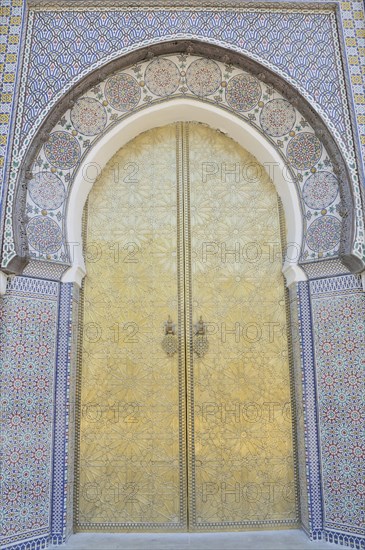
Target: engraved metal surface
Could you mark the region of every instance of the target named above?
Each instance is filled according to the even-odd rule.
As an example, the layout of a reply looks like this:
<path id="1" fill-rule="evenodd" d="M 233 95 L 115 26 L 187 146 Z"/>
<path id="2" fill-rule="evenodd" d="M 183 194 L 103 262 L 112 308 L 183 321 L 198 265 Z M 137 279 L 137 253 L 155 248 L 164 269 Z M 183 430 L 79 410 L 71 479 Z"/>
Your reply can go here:
<path id="1" fill-rule="evenodd" d="M 180 123 L 143 133 L 118 152 L 108 164 L 89 196 L 86 248 L 87 275 L 84 292 L 84 312 L 79 411 L 80 430 L 76 530 L 125 530 L 194 531 L 289 527 L 298 525 L 294 470 L 289 358 L 279 210 L 274 185 L 254 157 L 225 135 L 200 124 Z M 164 334 L 178 337 L 178 352 L 170 355 L 160 346 Z M 202 355 L 193 351 L 197 335 L 209 341 Z M 168 331 L 168 315 L 174 322 L 174 330 Z M 204 327 L 199 333 L 199 318 Z"/>
<path id="2" fill-rule="evenodd" d="M 176 135 L 174 125 L 141 135 L 116 154 L 107 165 L 89 196 L 86 253 L 87 275 L 84 292 L 84 333 L 82 347 L 80 422 L 80 434 L 76 526 L 76 530 L 186 530 L 185 463 L 185 394 L 184 323 L 181 311 L 182 258 L 177 246 L 177 230 L 180 219 L 177 209 Z M 179 319 L 179 352 L 169 357 L 161 347 L 161 336 L 168 311 L 174 319 Z"/>
<path id="3" fill-rule="evenodd" d="M 190 299 L 192 320 L 202 316 L 206 324 L 209 349 L 203 358 L 191 353 L 188 367 L 189 417 L 189 518 L 191 530 L 233 530 L 247 527 L 294 526 L 298 521 L 295 500 L 289 358 L 284 280 L 281 272 L 282 254 L 279 212 L 276 191 L 269 177 L 255 158 L 226 136 L 202 125 L 189 124 L 189 161 L 191 265 L 192 286 Z"/>

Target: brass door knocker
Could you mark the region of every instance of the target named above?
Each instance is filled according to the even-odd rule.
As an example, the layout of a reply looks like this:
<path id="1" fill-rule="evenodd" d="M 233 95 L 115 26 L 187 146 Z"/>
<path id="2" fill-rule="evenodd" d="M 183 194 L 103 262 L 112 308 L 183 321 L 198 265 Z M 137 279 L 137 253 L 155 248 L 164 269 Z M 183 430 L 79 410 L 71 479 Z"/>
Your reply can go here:
<path id="1" fill-rule="evenodd" d="M 172 321 L 170 314 L 167 320 L 164 325 L 165 336 L 162 341 L 162 347 L 165 352 L 170 356 L 177 352 L 178 348 L 178 341 L 176 333 L 176 329 L 175 325 Z"/>
<path id="2" fill-rule="evenodd" d="M 206 328 L 205 324 L 203 320 L 201 315 L 198 323 L 195 324 L 194 327 L 193 349 L 198 356 L 199 357 L 203 357 L 209 348 L 209 344 L 207 339 Z"/>

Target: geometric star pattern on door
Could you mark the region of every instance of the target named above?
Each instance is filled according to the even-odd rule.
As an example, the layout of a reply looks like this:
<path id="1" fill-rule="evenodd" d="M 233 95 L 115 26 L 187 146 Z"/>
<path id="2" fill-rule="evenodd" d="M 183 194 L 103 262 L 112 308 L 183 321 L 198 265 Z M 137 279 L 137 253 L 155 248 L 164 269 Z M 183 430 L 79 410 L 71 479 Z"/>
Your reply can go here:
<path id="1" fill-rule="evenodd" d="M 293 450 L 289 363 L 284 283 L 281 271 L 282 254 L 281 233 L 277 196 L 271 180 L 254 158 L 231 139 L 201 124 L 181 123 L 145 132 L 121 149 L 107 164 L 88 198 L 85 254 L 88 274 L 85 281 L 83 342 L 80 378 L 81 390 L 76 529 L 81 530 L 227 530 L 264 526 L 278 527 L 298 525 Z M 162 344 L 169 315 L 174 327 L 169 338 L 176 338 L 177 353 L 166 354 Z M 197 355 L 196 338 L 205 338 L 207 343 Z M 198 318 L 202 317 L 204 336 L 197 336 Z"/>

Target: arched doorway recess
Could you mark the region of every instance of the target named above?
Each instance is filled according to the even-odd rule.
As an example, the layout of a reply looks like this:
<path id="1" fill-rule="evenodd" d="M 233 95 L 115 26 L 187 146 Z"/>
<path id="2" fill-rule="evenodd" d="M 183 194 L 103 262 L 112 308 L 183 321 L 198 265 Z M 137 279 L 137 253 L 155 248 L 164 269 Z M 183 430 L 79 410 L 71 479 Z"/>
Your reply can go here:
<path id="1" fill-rule="evenodd" d="M 85 281 L 79 385 L 75 530 L 139 530 L 182 531 L 285 528 L 298 526 L 294 430 L 290 391 L 292 374 L 288 311 L 282 267 L 284 229 L 275 188 L 262 165 L 234 141 L 207 126 L 194 123 L 179 123 L 146 131 L 119 150 L 105 166 L 89 195 L 86 217 L 85 251 L 88 276 Z"/>

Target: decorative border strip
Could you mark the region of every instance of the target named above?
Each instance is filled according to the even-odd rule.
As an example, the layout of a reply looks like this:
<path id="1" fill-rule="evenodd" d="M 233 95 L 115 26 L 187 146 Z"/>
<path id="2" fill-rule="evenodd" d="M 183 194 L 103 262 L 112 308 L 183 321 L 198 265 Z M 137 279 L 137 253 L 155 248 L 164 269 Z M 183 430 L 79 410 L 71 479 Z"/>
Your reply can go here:
<path id="1" fill-rule="evenodd" d="M 38 537 L 34 539 L 27 539 L 24 541 L 19 542 L 15 544 L 8 546 L 0 547 L 4 550 L 42 550 L 47 548 L 49 543 L 49 539 L 48 535 L 46 536 Z"/>
<path id="2" fill-rule="evenodd" d="M 7 285 L 7 291 L 14 294 L 24 295 L 37 298 L 47 296 L 57 298 L 59 291 L 59 283 L 55 281 L 45 280 L 29 277 L 9 277 Z"/>
<path id="3" fill-rule="evenodd" d="M 345 275 L 346 273 L 350 273 L 349 269 L 343 264 L 339 258 L 335 259 L 315 262 L 305 264 L 302 267 L 306 273 L 309 279 L 320 278 L 328 277 L 336 275 Z"/>
<path id="4" fill-rule="evenodd" d="M 298 285 L 298 320 L 300 339 L 302 370 L 303 397 L 304 429 L 308 495 L 310 537 L 313 539 L 321 539 L 323 534 L 323 499 L 321 481 L 321 468 L 320 464 L 318 422 L 317 399 L 315 380 L 314 346 L 312 332 L 313 323 L 312 318 L 310 301 L 309 286 L 307 282 L 300 282 Z"/>
<path id="5" fill-rule="evenodd" d="M 297 288 L 294 283 L 289 289 L 290 307 L 290 320 L 292 336 L 292 350 L 293 362 L 295 411 L 296 421 L 295 419 L 296 432 L 295 436 L 297 452 L 297 462 L 298 486 L 299 498 L 298 502 L 299 506 L 299 515 L 302 528 L 310 537 L 308 483 L 305 450 L 305 437 L 304 433 L 305 429 L 303 407 L 304 409 L 304 401 L 302 377 L 301 351 L 300 346 L 299 321 L 298 316 L 299 312 Z"/>
<path id="6" fill-rule="evenodd" d="M 341 293 L 347 290 L 362 289 L 362 285 L 361 276 L 357 276 L 352 274 L 345 275 L 331 278 L 324 279 L 312 280 L 310 283 L 310 289 L 311 295 L 317 295 L 322 293 L 337 292 L 335 293 L 341 292 Z"/>
<path id="7" fill-rule="evenodd" d="M 0 62 L 4 64 L 4 68 L 1 73 L 2 95 L 0 119 L 0 184 L 7 179 L 5 169 L 9 170 L 10 150 L 10 145 L 12 141 L 15 123 L 15 107 L 18 99 L 19 85 L 19 79 L 22 65 L 24 36 L 26 31 L 27 15 L 26 3 L 22 0 L 3 0 L 0 17 L 0 22 L 8 32 L 3 32 L 0 34 L 7 36 L 5 46 L 0 51 Z M 0 200 L 0 213 L 5 194 L 6 184 L 1 187 Z M 2 40 L 0 44 L 5 44 Z"/>
<path id="8" fill-rule="evenodd" d="M 69 427 L 70 387 L 71 348 L 73 292 L 73 283 L 61 283 L 60 288 L 57 347 L 55 375 L 54 410 L 53 443 L 52 494 L 51 499 L 50 536 L 53 544 L 59 544 L 65 541 L 66 519 L 66 502 L 67 494 Z"/>
<path id="9" fill-rule="evenodd" d="M 174 11 L 188 8 L 192 10 L 201 11 L 201 9 L 211 8 L 217 11 L 225 11 L 228 9 L 233 9 L 237 11 L 252 11 L 252 9 L 259 9 L 263 11 L 269 11 L 280 8 L 287 11 L 296 10 L 304 11 L 321 10 L 325 11 L 332 10 L 339 5 L 342 0 L 260 0 L 247 0 L 253 4 L 253 7 L 243 7 L 241 0 L 230 0 L 226 3 L 221 1 L 219 3 L 211 0 L 205 0 L 202 7 L 200 0 L 170 0 L 169 5 L 169 10 Z M 166 10 L 166 4 L 164 0 L 156 0 L 156 4 L 150 0 L 145 1 L 142 7 L 137 5 L 131 8 L 131 4 L 129 0 L 106 0 L 103 2 L 100 0 L 77 0 L 73 2 L 75 9 L 84 9 L 107 10 L 132 9 L 135 11 L 142 11 L 154 9 L 156 11 Z M 69 0 L 62 0 L 58 3 L 57 0 L 28 0 L 28 4 L 32 10 L 44 10 L 55 11 L 70 8 Z"/>
<path id="10" fill-rule="evenodd" d="M 324 538 L 327 542 L 334 543 L 346 546 L 360 550 L 365 550 L 365 538 L 359 536 L 346 534 L 326 529 L 324 534 Z"/>
<path id="11" fill-rule="evenodd" d="M 365 109 L 363 100 L 365 83 L 362 68 L 365 64 L 365 2 L 358 1 L 349 2 L 346 0 L 340 0 L 337 10 L 341 21 L 339 27 L 342 33 L 340 37 L 345 68 L 345 76 L 347 76 L 348 95 L 350 100 L 350 109 L 353 113 L 353 117 L 352 121 L 356 138 L 358 153 L 362 155 L 363 162 L 360 161 L 363 178 L 364 176 L 365 144 Z"/>

